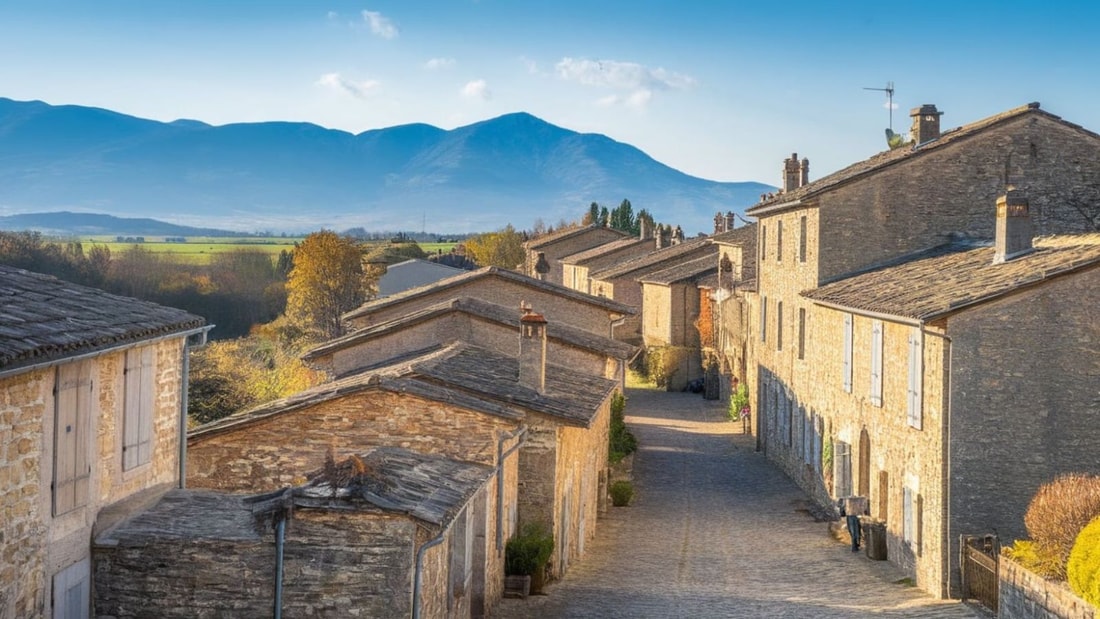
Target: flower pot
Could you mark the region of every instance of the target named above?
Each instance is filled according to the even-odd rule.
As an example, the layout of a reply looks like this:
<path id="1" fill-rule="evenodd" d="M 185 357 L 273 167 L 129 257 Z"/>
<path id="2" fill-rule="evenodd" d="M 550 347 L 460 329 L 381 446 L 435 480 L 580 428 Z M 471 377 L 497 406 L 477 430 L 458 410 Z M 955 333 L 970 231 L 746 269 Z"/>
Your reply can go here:
<path id="1" fill-rule="evenodd" d="M 509 598 L 526 598 L 530 593 L 532 579 L 530 575 L 511 575 L 505 577 L 504 597 Z"/>

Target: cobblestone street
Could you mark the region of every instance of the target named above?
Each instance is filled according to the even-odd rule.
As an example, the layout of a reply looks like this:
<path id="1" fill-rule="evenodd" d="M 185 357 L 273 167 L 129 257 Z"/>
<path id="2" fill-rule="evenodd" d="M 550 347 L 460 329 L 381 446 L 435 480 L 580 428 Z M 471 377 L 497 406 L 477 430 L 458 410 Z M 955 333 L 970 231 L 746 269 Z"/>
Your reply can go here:
<path id="1" fill-rule="evenodd" d="M 937 618 L 976 617 L 984 616 L 958 602 L 936 600 L 903 582 L 904 575 L 888 563 L 872 561 L 828 536 L 826 523 L 815 522 L 808 512 L 806 495 L 754 450 L 754 438 L 740 434 L 740 425 L 725 421 L 722 406 L 696 395 L 632 389 L 628 391 L 627 421 L 641 444 L 634 463 L 636 496 L 630 508 L 610 508 L 583 560 L 573 565 L 564 580 L 547 587 L 548 596 L 504 600 L 495 616 L 508 619 L 761 617 L 820 618 L 873 616 Z"/>

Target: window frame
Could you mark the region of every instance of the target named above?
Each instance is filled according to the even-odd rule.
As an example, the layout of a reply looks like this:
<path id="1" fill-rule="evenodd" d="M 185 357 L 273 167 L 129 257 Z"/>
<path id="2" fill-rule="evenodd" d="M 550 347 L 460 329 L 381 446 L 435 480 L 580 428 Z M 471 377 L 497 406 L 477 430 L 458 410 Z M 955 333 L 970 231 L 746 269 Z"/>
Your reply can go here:
<path id="1" fill-rule="evenodd" d="M 922 387 L 923 379 L 923 334 L 919 327 L 914 327 L 909 335 L 908 358 L 907 412 L 907 424 L 914 429 L 921 430 L 923 421 L 923 391 Z"/>
<path id="2" fill-rule="evenodd" d="M 94 396 L 93 361 L 85 360 L 60 365 L 56 368 L 54 385 L 53 444 L 51 482 L 51 515 L 58 517 L 82 508 L 89 503 L 91 494 L 92 436 L 91 420 L 93 412 Z"/>
<path id="3" fill-rule="evenodd" d="M 854 335 L 854 316 L 850 313 L 844 313 L 843 349 L 842 376 L 842 382 L 843 390 L 847 393 L 852 393 L 853 387 Z"/>
<path id="4" fill-rule="evenodd" d="M 883 356 L 884 326 L 882 320 L 871 320 L 871 344 L 870 383 L 870 400 L 873 406 L 883 407 Z"/>

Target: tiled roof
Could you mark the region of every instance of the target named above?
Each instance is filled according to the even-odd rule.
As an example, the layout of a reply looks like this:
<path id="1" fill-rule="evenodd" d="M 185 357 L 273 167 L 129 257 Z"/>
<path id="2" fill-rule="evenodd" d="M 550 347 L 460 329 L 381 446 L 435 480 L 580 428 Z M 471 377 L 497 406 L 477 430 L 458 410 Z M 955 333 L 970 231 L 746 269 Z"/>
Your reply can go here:
<path id="1" fill-rule="evenodd" d="M 54 277 L 7 266 L 0 265 L 0 371 L 11 371 L 41 363 L 58 360 L 167 335 L 199 329 L 205 324 L 205 319 L 184 311 L 67 282 Z"/>
<path id="2" fill-rule="evenodd" d="M 373 372 L 392 372 L 405 378 L 459 391 L 471 396 L 548 415 L 574 425 L 588 426 L 604 401 L 618 385 L 615 381 L 577 372 L 550 363 L 546 365 L 546 394 L 541 394 L 520 383 L 517 358 L 461 342 L 457 342 L 440 348 L 413 354 L 364 371 Z"/>
<path id="3" fill-rule="evenodd" d="M 935 248 L 803 293 L 805 297 L 828 305 L 919 320 L 929 320 L 1046 280 L 1087 267 L 1100 265 L 1100 234 L 1053 236 L 1036 240 L 1034 251 L 1000 264 L 993 264 L 994 247 L 958 243 Z"/>
<path id="4" fill-rule="evenodd" d="M 746 246 L 750 244 L 755 246 L 758 233 L 755 222 L 728 231 L 713 235 L 709 238 L 716 243 Z"/>
<path id="5" fill-rule="evenodd" d="M 1040 109 L 1038 103 L 1030 103 L 957 128 L 945 131 L 937 138 L 918 145 L 911 145 L 885 151 L 794 190 L 775 194 L 748 209 L 745 214 L 753 215 L 768 208 L 805 200 L 846 183 L 874 173 L 883 168 L 919 157 L 924 153 L 937 150 L 963 140 L 986 129 L 1029 114 L 1040 115 L 1094 136 L 1099 136 L 1077 125 L 1068 122 L 1055 115 Z"/>
<path id="6" fill-rule="evenodd" d="M 388 322 L 370 326 L 322 344 L 303 355 L 304 360 L 316 359 L 372 339 L 377 336 L 394 332 L 431 319 L 454 312 L 460 312 L 516 328 L 518 334 L 520 315 L 518 309 L 506 307 L 471 297 L 459 297 L 403 316 Z M 630 359 L 636 352 L 636 348 L 628 344 L 561 323 L 555 322 L 547 324 L 547 337 L 575 347 L 586 349 L 618 359 Z"/>
<path id="7" fill-rule="evenodd" d="M 444 278 L 463 273 L 461 269 L 426 260 L 416 259 L 410 259 L 386 267 L 386 272 L 378 281 L 378 296 L 387 296 L 418 286 L 426 285 Z"/>
<path id="8" fill-rule="evenodd" d="M 561 258 L 559 262 L 572 265 L 583 266 L 594 260 L 604 256 L 610 254 L 644 244 L 655 246 L 655 241 L 652 239 L 640 239 L 636 237 L 628 237 L 607 243 Z"/>
<path id="9" fill-rule="evenodd" d="M 718 267 L 718 252 L 717 247 L 711 245 L 712 251 L 703 256 L 682 262 L 673 266 L 654 272 L 638 279 L 639 282 L 666 285 L 694 279 L 712 273 L 717 273 Z"/>
<path id="10" fill-rule="evenodd" d="M 581 235 L 596 230 L 605 229 L 627 237 L 627 233 L 615 229 L 592 225 L 563 229 L 531 239 L 524 243 L 525 247 L 529 250 L 533 250 L 551 243 Z"/>
<path id="11" fill-rule="evenodd" d="M 365 316 L 385 308 L 389 308 L 410 300 L 456 288 L 476 279 L 488 277 L 498 277 L 591 305 L 603 308 L 610 312 L 628 315 L 637 313 L 635 308 L 612 300 L 576 291 L 560 285 L 540 280 L 509 270 L 491 266 L 449 277 L 424 286 L 410 289 L 384 298 L 373 300 L 343 315 L 344 320 Z"/>
<path id="12" fill-rule="evenodd" d="M 617 265 L 588 274 L 593 280 L 608 280 L 631 275 L 641 277 L 649 273 L 668 267 L 673 260 L 683 260 L 693 258 L 690 254 L 704 252 L 711 242 L 705 237 L 697 237 L 623 262 Z"/>
<path id="13" fill-rule="evenodd" d="M 342 500 L 362 500 L 382 510 L 406 514 L 433 525 L 442 526 L 450 522 L 461 510 L 478 490 L 484 486 L 493 472 L 492 467 L 454 460 L 443 456 L 424 454 L 396 447 L 379 447 L 356 458 L 355 465 L 362 465 L 365 472 L 337 481 L 326 479 L 322 470 L 311 474 L 312 481 L 306 486 L 294 490 L 295 504 L 301 504 L 310 498 L 322 506 L 333 503 L 333 499 Z"/>
<path id="14" fill-rule="evenodd" d="M 508 419 L 520 419 L 522 415 L 509 406 L 439 384 L 418 381 L 402 376 L 398 368 L 391 368 L 387 371 L 383 370 L 352 374 L 296 393 L 288 397 L 268 402 L 203 425 L 191 430 L 188 435 L 189 440 L 197 440 L 246 426 L 270 418 L 373 389 L 395 393 L 406 393 L 429 400 L 447 403 L 460 408 L 481 412 Z"/>

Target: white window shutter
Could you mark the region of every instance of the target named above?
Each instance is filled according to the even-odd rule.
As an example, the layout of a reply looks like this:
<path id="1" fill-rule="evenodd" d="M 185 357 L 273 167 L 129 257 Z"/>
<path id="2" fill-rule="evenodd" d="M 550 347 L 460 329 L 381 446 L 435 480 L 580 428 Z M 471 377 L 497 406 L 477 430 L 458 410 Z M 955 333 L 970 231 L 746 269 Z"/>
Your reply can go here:
<path id="1" fill-rule="evenodd" d="M 882 406 L 883 402 L 883 382 L 882 369 L 883 361 L 882 357 L 883 351 L 883 326 L 882 322 L 875 319 L 872 323 L 870 394 L 872 404 L 876 406 Z"/>
<path id="2" fill-rule="evenodd" d="M 92 398 L 92 361 L 65 364 L 58 367 L 55 386 L 54 446 L 53 463 L 53 515 L 60 515 L 87 504 L 90 476 L 90 421 Z"/>
<path id="3" fill-rule="evenodd" d="M 842 376 L 843 374 L 843 388 L 845 392 L 851 393 L 852 389 L 853 342 L 853 316 L 850 314 L 845 314 L 844 319 L 843 363 Z"/>
<path id="4" fill-rule="evenodd" d="M 128 350 L 126 357 L 123 433 L 123 469 L 128 470 L 150 461 L 151 457 L 153 434 L 153 412 L 155 384 L 155 348 L 150 346 Z"/>
<path id="5" fill-rule="evenodd" d="M 912 428 L 922 429 L 922 394 L 923 362 L 922 335 L 919 328 L 914 328 L 909 337 L 908 382 L 908 395 L 907 418 L 908 423 Z"/>

